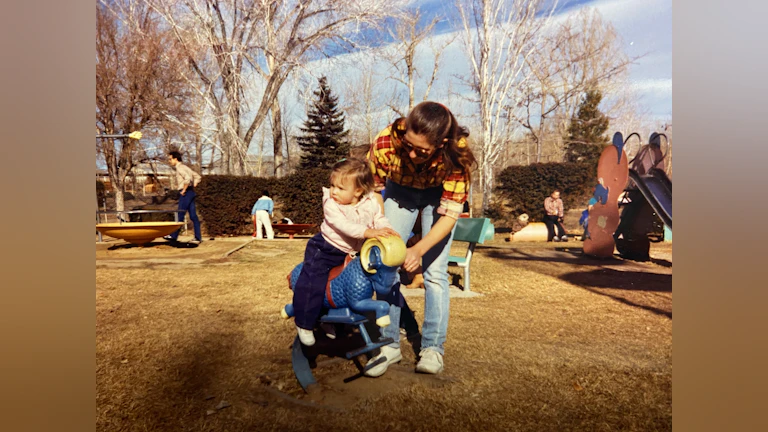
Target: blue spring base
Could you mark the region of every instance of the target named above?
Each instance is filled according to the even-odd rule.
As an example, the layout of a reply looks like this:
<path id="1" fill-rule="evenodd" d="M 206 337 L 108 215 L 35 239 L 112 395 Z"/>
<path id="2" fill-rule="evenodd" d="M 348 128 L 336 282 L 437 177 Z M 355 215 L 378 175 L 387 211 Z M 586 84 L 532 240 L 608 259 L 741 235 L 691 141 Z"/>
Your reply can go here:
<path id="1" fill-rule="evenodd" d="M 349 360 L 354 359 L 358 356 L 392 343 L 393 338 L 381 338 L 375 342 L 371 340 L 364 324 L 368 322 L 367 318 L 363 316 L 352 312 L 347 308 L 329 310 L 328 314 L 321 317 L 319 321 L 323 323 L 342 324 L 349 326 L 357 327 L 360 335 L 365 343 L 362 347 L 346 352 L 345 357 Z M 316 384 L 314 377 L 311 370 L 312 366 L 305 350 L 312 347 L 306 347 L 302 345 L 297 335 L 293 343 L 292 350 L 292 365 L 294 373 L 300 385 L 306 392 L 311 385 Z M 374 362 L 362 368 L 361 375 L 371 368 L 387 360 L 383 357 Z"/>

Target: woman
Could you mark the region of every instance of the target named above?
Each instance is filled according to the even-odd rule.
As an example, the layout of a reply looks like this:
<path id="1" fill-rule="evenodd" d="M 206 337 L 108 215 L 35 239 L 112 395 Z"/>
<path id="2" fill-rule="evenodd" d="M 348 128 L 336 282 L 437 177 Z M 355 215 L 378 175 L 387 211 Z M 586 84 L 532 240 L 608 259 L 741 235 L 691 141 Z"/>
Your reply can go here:
<path id="1" fill-rule="evenodd" d="M 424 102 L 413 108 L 406 118 L 399 119 L 379 133 L 367 155 L 374 178 L 376 192 L 386 188 L 386 198 L 383 202 L 384 214 L 403 239 L 408 239 L 420 214 L 423 238 L 407 250 L 403 268 L 410 272 L 422 265 L 425 287 L 425 307 L 419 363 L 416 368 L 417 372 L 437 374 L 443 370 L 443 359 L 449 312 L 448 258 L 454 227 L 466 201 L 470 180 L 470 169 L 476 161 L 467 144 L 468 130 L 460 126 L 451 112 L 440 103 Z M 402 302 L 398 286 L 389 297 L 391 325 L 383 329 L 383 337 L 392 337 L 395 342 L 381 348 L 381 353 L 372 359 L 369 364 L 385 356 L 387 360 L 366 371 L 367 376 L 379 376 L 386 372 L 388 366 L 402 359 L 399 343 L 400 336 L 398 327 Z"/>

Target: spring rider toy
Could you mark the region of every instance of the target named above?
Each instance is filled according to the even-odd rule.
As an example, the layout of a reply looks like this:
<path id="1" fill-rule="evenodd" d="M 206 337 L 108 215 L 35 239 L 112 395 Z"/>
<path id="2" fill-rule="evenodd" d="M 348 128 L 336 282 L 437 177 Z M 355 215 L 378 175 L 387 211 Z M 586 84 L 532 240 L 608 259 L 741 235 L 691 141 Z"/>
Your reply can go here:
<path id="1" fill-rule="evenodd" d="M 356 357 L 393 342 L 392 338 L 381 338 L 375 342 L 371 340 L 364 325 L 369 320 L 361 314 L 374 311 L 377 326 L 386 328 L 390 323 L 389 311 L 390 305 L 385 301 L 372 299 L 374 291 L 381 299 L 388 295 L 397 281 L 397 272 L 400 265 L 404 262 L 406 247 L 402 239 L 393 235 L 382 240 L 370 239 L 364 243 L 359 254 L 353 259 L 348 258 L 344 265 L 332 269 L 326 288 L 323 306 L 328 312 L 320 317 L 320 323 L 341 324 L 356 327 L 366 345 L 346 352 L 345 357 L 349 360 L 354 359 L 360 369 L 361 365 Z M 299 383 L 305 391 L 316 382 L 312 374 L 308 357 L 304 347 L 297 336 L 294 341 L 292 349 L 292 363 L 294 372 Z M 303 263 L 295 267 L 288 276 L 289 287 L 293 290 L 298 279 Z M 294 315 L 293 304 L 287 304 L 281 311 L 281 318 L 288 319 Z M 383 357 L 378 361 L 362 368 L 361 374 L 387 359 Z"/>

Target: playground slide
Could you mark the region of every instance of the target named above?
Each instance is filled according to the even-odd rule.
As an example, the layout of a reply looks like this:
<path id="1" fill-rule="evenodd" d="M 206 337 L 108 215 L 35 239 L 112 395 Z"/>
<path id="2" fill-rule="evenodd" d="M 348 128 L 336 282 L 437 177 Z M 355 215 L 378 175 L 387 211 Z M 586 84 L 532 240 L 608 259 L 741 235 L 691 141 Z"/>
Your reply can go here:
<path id="1" fill-rule="evenodd" d="M 647 175 L 639 175 L 635 170 L 629 169 L 629 178 L 637 185 L 638 189 L 665 225 L 672 229 L 672 186 L 671 182 L 664 172 L 658 169 L 652 169 Z"/>

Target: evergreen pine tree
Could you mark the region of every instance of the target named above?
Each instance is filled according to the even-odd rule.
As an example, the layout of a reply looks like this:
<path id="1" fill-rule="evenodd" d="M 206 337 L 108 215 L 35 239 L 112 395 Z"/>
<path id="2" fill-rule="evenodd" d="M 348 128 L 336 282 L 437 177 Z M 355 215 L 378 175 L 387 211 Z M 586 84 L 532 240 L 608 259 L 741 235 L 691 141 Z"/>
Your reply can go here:
<path id="1" fill-rule="evenodd" d="M 609 142 L 604 134 L 608 128 L 609 120 L 598 108 L 602 95 L 599 90 L 588 90 L 580 105 L 577 113 L 572 119 L 567 132 L 565 158 L 566 162 L 575 162 L 596 163 L 603 149 Z"/>
<path id="2" fill-rule="evenodd" d="M 333 95 L 327 83 L 327 79 L 323 76 L 319 80 L 319 89 L 314 92 L 316 99 L 307 111 L 307 119 L 301 129 L 303 136 L 297 137 L 297 142 L 303 151 L 300 161 L 300 167 L 304 169 L 309 168 L 330 168 L 339 160 L 348 156 L 349 144 L 346 137 L 350 131 L 344 129 L 344 113 L 338 110 L 338 97 Z"/>

